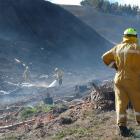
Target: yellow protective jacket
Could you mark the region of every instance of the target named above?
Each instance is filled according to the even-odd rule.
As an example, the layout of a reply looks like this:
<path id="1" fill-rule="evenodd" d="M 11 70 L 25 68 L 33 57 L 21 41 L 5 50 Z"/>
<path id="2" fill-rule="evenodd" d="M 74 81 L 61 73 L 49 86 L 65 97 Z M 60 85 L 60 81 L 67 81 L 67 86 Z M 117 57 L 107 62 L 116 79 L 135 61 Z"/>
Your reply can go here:
<path id="1" fill-rule="evenodd" d="M 54 76 L 55 76 L 56 79 L 59 80 L 63 78 L 64 72 L 63 71 L 59 69 L 59 70 L 56 71 Z"/>
<path id="2" fill-rule="evenodd" d="M 135 37 L 124 37 L 122 42 L 104 54 L 102 57 L 103 60 L 106 65 L 110 65 L 113 62 L 115 62 L 117 69 L 117 71 L 114 82 L 116 83 L 120 82 L 126 79 L 128 80 L 132 80 L 139 81 L 140 83 L 140 46 L 138 44 L 138 39 Z"/>

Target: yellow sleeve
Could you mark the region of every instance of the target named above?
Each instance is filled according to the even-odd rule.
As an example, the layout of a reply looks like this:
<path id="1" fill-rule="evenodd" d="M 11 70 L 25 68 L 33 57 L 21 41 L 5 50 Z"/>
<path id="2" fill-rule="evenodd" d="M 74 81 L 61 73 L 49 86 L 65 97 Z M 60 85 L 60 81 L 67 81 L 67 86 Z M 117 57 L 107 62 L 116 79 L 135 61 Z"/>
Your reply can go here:
<path id="1" fill-rule="evenodd" d="M 114 48 L 108 51 L 109 52 L 104 53 L 102 57 L 103 61 L 106 65 L 110 65 L 111 63 L 115 61 L 114 56 Z"/>

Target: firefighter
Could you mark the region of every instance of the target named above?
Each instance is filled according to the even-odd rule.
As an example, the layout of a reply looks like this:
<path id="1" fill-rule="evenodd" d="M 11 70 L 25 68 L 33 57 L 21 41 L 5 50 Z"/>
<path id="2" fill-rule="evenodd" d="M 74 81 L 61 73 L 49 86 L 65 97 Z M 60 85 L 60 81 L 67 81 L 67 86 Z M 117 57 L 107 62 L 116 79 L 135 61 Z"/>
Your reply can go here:
<path id="1" fill-rule="evenodd" d="M 138 43 L 138 38 L 137 31 L 133 28 L 129 28 L 124 31 L 123 40 L 122 42 L 107 52 L 102 56 L 104 63 L 110 67 L 114 68 L 116 69 L 116 73 L 114 81 L 115 99 L 116 109 L 117 119 L 117 123 L 119 127 L 119 131 L 121 135 L 126 137 L 131 135 L 131 131 L 127 127 L 127 113 L 126 115 L 127 106 L 129 102 L 130 101 L 133 106 L 136 118 L 137 123 L 140 124 L 140 47 Z"/>
<path id="2" fill-rule="evenodd" d="M 55 72 L 54 76 L 57 81 L 58 81 L 60 87 L 62 85 L 63 81 L 63 75 L 64 73 L 61 69 L 55 68 L 54 72 Z"/>
<path id="3" fill-rule="evenodd" d="M 26 65 L 25 70 L 23 74 L 23 78 L 24 82 L 30 82 L 30 73 L 28 65 L 27 67 Z"/>

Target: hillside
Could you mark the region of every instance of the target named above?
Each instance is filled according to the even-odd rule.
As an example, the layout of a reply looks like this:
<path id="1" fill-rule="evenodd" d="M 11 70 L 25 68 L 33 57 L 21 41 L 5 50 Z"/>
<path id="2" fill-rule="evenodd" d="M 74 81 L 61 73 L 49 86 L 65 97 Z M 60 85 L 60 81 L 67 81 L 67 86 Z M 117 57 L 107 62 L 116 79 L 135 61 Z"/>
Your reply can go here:
<path id="1" fill-rule="evenodd" d="M 97 68 L 102 63 L 100 58 L 105 49 L 112 45 L 102 37 L 94 30 L 79 19 L 70 13 L 59 6 L 43 0 L 0 0 L 0 56 L 0 64 L 2 68 L 0 71 L 3 79 L 8 79 L 5 77 L 9 76 L 11 79 L 18 80 L 19 75 L 21 75 L 23 71 L 23 68 L 14 63 L 14 58 L 17 58 L 29 65 L 32 72 L 32 74 L 36 75 L 42 73 L 51 72 L 56 66 L 63 68 L 66 72 L 67 70 L 72 71 L 86 71 L 83 69 L 90 69 L 90 73 L 94 69 L 95 63 Z"/>
<path id="2" fill-rule="evenodd" d="M 111 74 L 109 73 L 105 75 L 105 67 L 102 63 L 101 58 L 102 53 L 108 48 L 112 46 L 110 42 L 101 37 L 96 31 L 62 7 L 43 0 L 0 0 L 0 67 L 1 65 L 0 74 L 0 99 L 1 103 L 6 102 L 10 102 L 22 100 L 29 98 L 31 96 L 46 92 L 47 88 L 40 87 L 40 89 L 37 87 L 20 87 L 18 83 L 24 80 L 22 76 L 25 69 L 21 63 L 20 64 L 15 61 L 15 59 L 19 59 L 23 63 L 29 66 L 30 72 L 30 79 L 33 84 L 41 85 L 44 81 L 47 86 L 54 80 L 53 73 L 55 67 L 58 67 L 64 70 L 64 87 L 56 93 L 59 97 L 59 92 L 63 95 L 65 92 L 69 93 L 73 90 L 75 85 L 79 83 L 86 82 L 90 80 L 103 78 L 107 77 Z M 40 75 L 47 75 L 50 77 L 44 80 L 40 79 Z M 70 86 L 71 90 L 67 91 L 68 88 L 67 86 Z"/>
<path id="3" fill-rule="evenodd" d="M 139 21 L 140 23 L 140 17 L 134 17 L 120 16 L 104 13 L 99 12 L 94 9 L 90 7 L 78 6 L 73 6 L 63 5 L 62 7 L 70 12 L 84 22 L 95 30 L 102 36 L 106 38 L 108 40 L 113 43 L 117 43 L 121 41 L 122 37 L 122 34 L 125 29 L 129 27 L 133 27 L 136 28 L 140 33 Z"/>
<path id="4" fill-rule="evenodd" d="M 102 53 L 113 46 L 113 42 L 118 41 L 120 37 L 120 33 L 123 27 L 130 23 L 124 23 L 127 21 L 129 22 L 129 18 L 125 18 L 99 13 L 89 8 L 89 9 L 83 7 L 56 5 L 43 0 L 0 0 L 0 77 L 0 140 L 114 140 L 129 140 L 140 139 L 140 131 L 134 120 L 133 110 L 128 109 L 128 127 L 130 128 L 134 135 L 128 138 L 121 137 L 117 132 L 115 108 L 115 100 L 113 88 L 113 81 L 103 80 L 108 78 L 112 75 L 102 63 L 101 58 Z M 56 66 L 64 69 L 64 84 L 61 86 L 56 86 L 48 89 L 48 86 L 54 79 L 52 72 Z M 19 63 L 14 62 L 17 58 L 29 66 L 31 73 L 31 81 L 25 84 L 22 80 L 22 75 L 25 68 Z M 48 74 L 48 78 L 41 79 L 40 77 L 47 76 Z M 131 20 L 131 24 L 137 20 Z"/>

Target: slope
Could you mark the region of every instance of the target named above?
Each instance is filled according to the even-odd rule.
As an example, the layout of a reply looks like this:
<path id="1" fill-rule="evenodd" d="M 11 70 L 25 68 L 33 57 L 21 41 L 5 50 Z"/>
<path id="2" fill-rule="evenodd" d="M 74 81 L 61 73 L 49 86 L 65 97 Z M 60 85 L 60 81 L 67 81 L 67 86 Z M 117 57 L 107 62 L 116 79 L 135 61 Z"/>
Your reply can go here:
<path id="1" fill-rule="evenodd" d="M 97 68 L 101 64 L 100 57 L 106 48 L 112 45 L 102 37 L 94 30 L 79 19 L 70 13 L 59 6 L 43 0 L 0 0 L 0 57 L 0 64 L 2 68 L 0 72 L 4 80 L 8 76 L 15 81 L 22 74 L 23 70 L 22 66 L 17 66 L 14 62 L 14 58 L 18 58 L 28 65 L 30 65 L 31 70 L 34 75 L 38 74 L 52 71 L 56 66 L 61 67 L 65 70 L 77 70 L 87 68 L 94 69 L 95 64 Z"/>
<path id="2" fill-rule="evenodd" d="M 99 12 L 94 9 L 91 7 L 77 6 L 73 6 L 63 5 L 62 7 L 68 11 L 70 12 L 81 20 L 94 29 L 101 35 L 111 42 L 114 43 L 120 42 L 121 40 L 122 34 L 125 28 L 132 27 L 136 28 L 140 33 L 140 29 L 139 24 L 140 18 L 139 16 L 135 17 L 120 16 L 104 13 Z"/>

